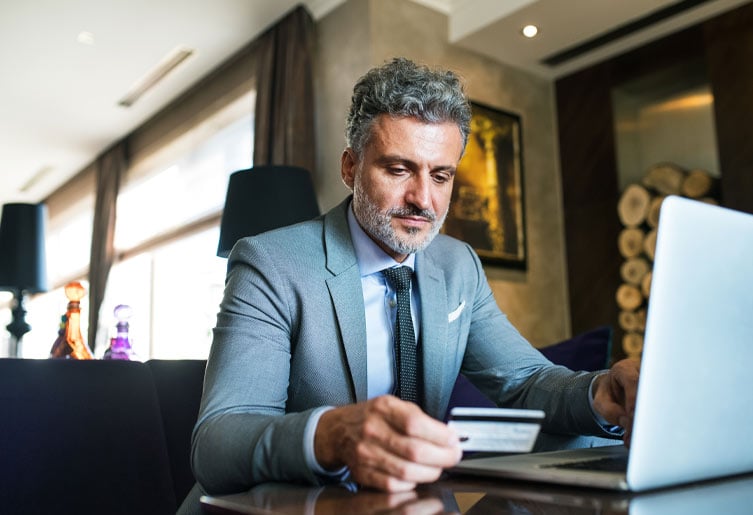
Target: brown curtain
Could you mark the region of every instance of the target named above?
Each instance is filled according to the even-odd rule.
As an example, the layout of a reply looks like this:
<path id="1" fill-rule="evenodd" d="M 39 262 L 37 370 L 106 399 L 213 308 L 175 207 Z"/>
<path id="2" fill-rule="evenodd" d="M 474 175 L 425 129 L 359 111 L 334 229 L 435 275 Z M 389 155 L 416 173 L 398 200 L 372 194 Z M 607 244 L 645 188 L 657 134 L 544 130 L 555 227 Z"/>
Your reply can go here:
<path id="1" fill-rule="evenodd" d="M 127 167 L 127 141 L 120 141 L 98 157 L 95 164 L 96 182 L 96 195 L 89 269 L 89 319 L 88 340 L 93 352 L 95 350 L 100 308 L 104 297 L 109 272 L 115 258 L 114 239 L 117 199 L 122 175 Z"/>
<path id="2" fill-rule="evenodd" d="M 312 172 L 315 164 L 313 74 L 314 22 L 308 11 L 303 6 L 299 6 L 257 39 L 255 124 L 253 165 L 279 164 L 300 166 Z"/>

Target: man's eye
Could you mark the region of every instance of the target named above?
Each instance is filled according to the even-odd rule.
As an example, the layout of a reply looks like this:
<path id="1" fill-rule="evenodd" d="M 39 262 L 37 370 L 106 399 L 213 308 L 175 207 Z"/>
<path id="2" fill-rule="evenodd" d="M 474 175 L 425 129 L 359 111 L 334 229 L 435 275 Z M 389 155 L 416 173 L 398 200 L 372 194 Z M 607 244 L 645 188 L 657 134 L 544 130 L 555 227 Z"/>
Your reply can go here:
<path id="1" fill-rule="evenodd" d="M 449 181 L 451 177 L 449 175 L 441 174 L 434 174 L 433 177 L 434 181 L 441 184 L 441 183 L 445 183 Z"/>
<path id="2" fill-rule="evenodd" d="M 390 167 L 389 170 L 390 173 L 397 175 L 408 173 L 408 170 L 404 168 L 400 167 Z"/>

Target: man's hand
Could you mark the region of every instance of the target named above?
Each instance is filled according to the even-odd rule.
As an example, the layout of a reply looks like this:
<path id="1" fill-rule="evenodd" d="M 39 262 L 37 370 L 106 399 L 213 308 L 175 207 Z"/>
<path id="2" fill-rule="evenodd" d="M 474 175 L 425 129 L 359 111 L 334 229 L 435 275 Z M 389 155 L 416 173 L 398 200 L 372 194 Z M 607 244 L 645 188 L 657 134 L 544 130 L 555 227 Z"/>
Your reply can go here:
<path id="1" fill-rule="evenodd" d="M 631 436 L 639 375 L 640 361 L 634 358 L 628 358 L 615 363 L 607 373 L 597 377 L 594 383 L 593 395 L 594 401 L 594 409 L 605 419 L 610 423 L 619 425 L 625 429 L 624 442 L 629 446 Z"/>
<path id="2" fill-rule="evenodd" d="M 314 443 L 315 456 L 319 464 L 327 469 L 335 469 L 344 465 L 350 469 L 352 479 L 362 485 L 393 492 L 411 490 L 418 484 L 437 480 L 443 469 L 455 465 L 462 456 L 459 440 L 453 429 L 423 413 L 418 406 L 386 394 L 368 401 L 336 408 L 323 414 L 318 422 Z"/>

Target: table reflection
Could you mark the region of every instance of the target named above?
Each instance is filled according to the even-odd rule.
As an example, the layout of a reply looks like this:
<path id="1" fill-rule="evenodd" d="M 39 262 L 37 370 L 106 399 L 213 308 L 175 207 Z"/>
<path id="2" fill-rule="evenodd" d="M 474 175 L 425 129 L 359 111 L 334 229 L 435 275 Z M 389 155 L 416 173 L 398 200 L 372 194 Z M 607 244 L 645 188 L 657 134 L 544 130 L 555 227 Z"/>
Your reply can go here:
<path id="1" fill-rule="evenodd" d="M 564 515 L 611 514 L 648 515 L 689 515 L 714 513 L 735 514 L 753 513 L 753 476 L 741 477 L 640 494 L 617 493 L 599 490 L 517 482 L 450 478 L 430 485 L 424 485 L 413 491 L 392 494 L 357 488 L 350 484 L 321 487 L 309 487 L 284 483 L 268 483 L 260 485 L 242 494 L 214 497 L 202 497 L 203 508 L 209 513 L 326 515 L 333 514 L 401 514 L 422 515 L 451 513 L 474 515 L 499 514 L 532 515 L 545 514 Z"/>

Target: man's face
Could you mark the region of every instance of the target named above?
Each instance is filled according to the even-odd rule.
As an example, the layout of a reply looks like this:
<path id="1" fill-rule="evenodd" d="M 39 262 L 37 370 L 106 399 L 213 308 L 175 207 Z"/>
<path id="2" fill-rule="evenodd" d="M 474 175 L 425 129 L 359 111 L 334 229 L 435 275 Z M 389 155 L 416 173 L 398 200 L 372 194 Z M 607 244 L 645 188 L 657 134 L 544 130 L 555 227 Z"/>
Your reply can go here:
<path id="1" fill-rule="evenodd" d="M 425 123 L 413 118 L 393 118 L 383 114 L 376 119 L 361 159 L 349 148 L 344 151 L 341 164 L 342 180 L 353 192 L 353 207 L 356 218 L 367 234 L 386 252 L 398 262 L 403 262 L 408 255 L 426 247 L 437 234 L 448 212 L 455 172 L 463 150 L 462 136 L 457 125 L 453 123 Z"/>

